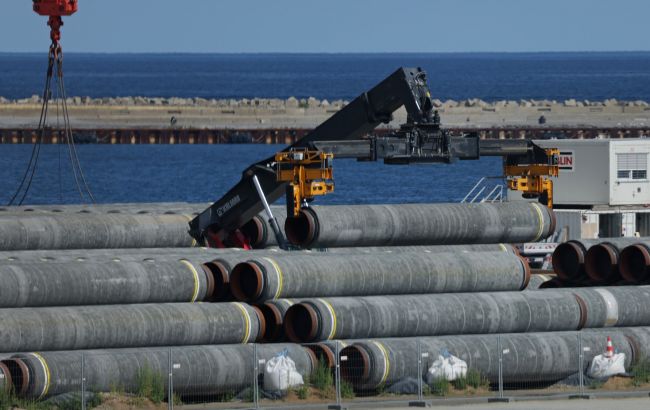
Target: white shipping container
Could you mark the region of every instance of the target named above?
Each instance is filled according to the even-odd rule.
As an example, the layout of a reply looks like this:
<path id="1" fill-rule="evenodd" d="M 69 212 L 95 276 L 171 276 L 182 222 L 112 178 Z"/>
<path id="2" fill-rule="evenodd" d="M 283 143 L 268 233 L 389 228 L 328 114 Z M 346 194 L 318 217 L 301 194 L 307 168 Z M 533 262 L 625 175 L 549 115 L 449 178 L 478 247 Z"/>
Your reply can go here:
<path id="1" fill-rule="evenodd" d="M 650 139 L 603 139 L 581 140 L 565 139 L 567 140 L 535 140 L 537 144 L 544 148 L 558 148 L 560 152 L 560 170 L 558 178 L 554 178 L 554 205 L 583 207 L 597 205 L 608 205 L 613 206 L 650 204 L 650 181 L 648 177 L 648 157 L 650 153 Z M 514 200 L 522 197 L 518 192 L 509 191 L 508 198 Z"/>

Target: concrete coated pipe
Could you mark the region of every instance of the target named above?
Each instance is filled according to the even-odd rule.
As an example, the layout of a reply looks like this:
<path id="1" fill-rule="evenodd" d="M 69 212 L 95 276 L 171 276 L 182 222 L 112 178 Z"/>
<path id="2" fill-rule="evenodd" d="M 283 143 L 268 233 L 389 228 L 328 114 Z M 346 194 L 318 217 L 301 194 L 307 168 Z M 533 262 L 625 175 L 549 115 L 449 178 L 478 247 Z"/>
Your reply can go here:
<path id="1" fill-rule="evenodd" d="M 59 214 L 57 215 L 39 215 L 19 218 L 7 216 L 0 218 L 0 250 L 61 249 L 141 248 L 172 247 L 189 247 L 195 245 L 195 241 L 188 233 L 188 223 L 191 219 L 191 215 L 107 214 L 96 215 L 86 214 Z"/>
<path id="2" fill-rule="evenodd" d="M 375 296 L 348 298 L 324 298 L 303 300 L 290 307 L 285 314 L 284 323 L 285 333 L 289 341 L 307 343 L 325 340 L 446 335 L 555 331 L 580 329 L 585 320 L 583 309 L 576 297 L 569 292 L 528 291 L 524 292 L 511 292 L 417 295 Z"/>
<path id="3" fill-rule="evenodd" d="M 283 325 L 286 312 L 296 301 L 289 299 L 277 299 L 254 305 L 260 310 L 265 320 L 265 333 L 261 341 L 264 342 L 281 342 L 285 340 Z"/>
<path id="4" fill-rule="evenodd" d="M 193 214 L 201 212 L 211 205 L 209 203 L 189 203 L 183 202 L 161 203 L 157 202 L 155 203 L 124 203 L 104 204 L 82 205 L 36 205 L 8 206 L 0 207 L 0 216 L 4 215 L 23 216 L 41 214 L 82 213 L 102 214 L 111 213 L 146 214 L 171 214 L 175 213 L 188 214 Z"/>
<path id="5" fill-rule="evenodd" d="M 246 343 L 258 340 L 264 333 L 264 319 L 257 309 L 241 303 L 195 304 L 153 304 L 5 309 L 0 309 L 0 352 L 11 352 L 67 350 L 153 346 Z"/>
<path id="6" fill-rule="evenodd" d="M 526 261 L 516 255 L 504 252 L 408 253 L 331 254 L 324 253 L 308 255 L 290 253 L 252 258 L 246 262 L 236 265 L 231 274 L 230 281 L 231 292 L 238 301 L 260 301 L 272 299 L 330 296 L 385 295 L 399 294 L 521 290 L 526 288 L 530 277 L 530 270 Z"/>
<path id="7" fill-rule="evenodd" d="M 499 363 L 499 339 L 502 351 L 508 351 L 503 356 L 503 382 L 509 384 L 556 382 L 578 372 L 579 366 L 579 333 L 582 340 L 582 346 L 602 346 L 604 350 L 607 335 L 610 335 L 618 351 L 626 354 L 626 369 L 633 363 L 635 353 L 626 334 L 626 329 L 616 329 L 608 332 L 585 330 L 578 332 L 558 332 L 492 335 L 442 336 L 441 337 L 388 339 L 356 342 L 341 351 L 341 356 L 348 359 L 341 362 L 341 377 L 353 385 L 356 390 L 372 390 L 382 386 L 389 386 L 407 377 L 417 377 L 418 343 L 422 353 L 428 353 L 428 357 L 422 365 L 422 377 L 432 363 L 445 350 L 465 361 L 470 369 L 477 370 L 492 383 L 497 383 Z M 594 357 L 602 352 L 594 348 L 584 352 L 583 372 Z"/>
<path id="8" fill-rule="evenodd" d="M 646 242 L 640 242 L 626 247 L 621 251 L 620 255 L 619 270 L 622 277 L 627 281 L 635 283 L 650 283 L 650 241 Z"/>
<path id="9" fill-rule="evenodd" d="M 60 250 L 32 250 L 10 251 L 0 251 L 0 264 L 6 263 L 55 262 L 89 261 L 94 262 L 127 261 L 166 261 L 174 259 L 191 259 L 203 262 L 209 261 L 221 256 L 246 251 L 238 248 L 230 248 L 222 249 L 198 247 L 186 248 L 136 248 L 114 249 Z"/>
<path id="10" fill-rule="evenodd" d="M 27 380 L 16 370 L 17 379 L 14 384 L 19 396 L 32 399 L 42 399 L 69 392 L 78 392 L 81 388 L 81 356 L 84 355 L 84 374 L 87 390 L 95 392 L 110 392 L 118 385 L 128 392 L 137 393 L 139 375 L 145 369 L 161 376 L 167 393 L 170 354 L 175 366 L 173 370 L 173 385 L 174 393 L 184 397 L 231 393 L 236 395 L 246 388 L 251 388 L 255 379 L 253 345 L 231 345 L 205 346 L 177 346 L 163 349 L 149 348 L 49 352 L 18 354 L 3 362 L 17 370 L 22 366 L 28 369 Z M 258 359 L 269 360 L 286 349 L 288 357 L 295 362 L 297 371 L 306 379 L 316 367 L 316 358 L 310 349 L 293 344 L 259 344 L 257 348 Z M 264 366 L 259 365 L 259 375 L 263 373 Z"/>
<path id="11" fill-rule="evenodd" d="M 312 253 L 319 254 L 323 253 L 330 254 L 374 254 L 381 253 L 398 254 L 407 252 L 412 253 L 418 253 L 422 252 L 433 253 L 462 253 L 485 252 L 504 252 L 518 255 L 519 253 L 516 247 L 509 244 L 496 243 L 494 244 L 451 245 L 431 245 L 393 246 L 361 247 L 335 248 L 315 248 L 311 250 Z"/>
<path id="12" fill-rule="evenodd" d="M 211 299 L 215 286 L 214 275 L 208 266 L 183 259 L 164 262 L 130 262 L 126 261 L 101 263 L 81 262 L 0 264 L 0 307 L 28 307 L 149 303 L 176 302 L 195 302 Z"/>
<path id="13" fill-rule="evenodd" d="M 495 243 L 504 242 L 510 243 L 533 242 L 550 236 L 555 230 L 555 218 L 553 212 L 541 204 L 519 201 L 506 203 L 454 204 L 359 205 L 315 207 L 302 210 L 299 217 L 286 219 L 285 230 L 288 240 L 295 245 L 307 248 L 367 246 Z"/>
<path id="14" fill-rule="evenodd" d="M 619 327 L 650 326 L 650 286 L 623 286 L 619 287 L 587 288 L 559 290 L 556 292 L 567 292 L 576 296 L 583 308 L 583 327 L 588 328 Z"/>
<path id="15" fill-rule="evenodd" d="M 617 238 L 609 239 L 589 248 L 585 258 L 585 269 L 588 276 L 597 283 L 601 283 L 614 284 L 621 280 L 621 276 L 618 268 L 620 251 L 624 249 L 625 247 L 639 242 L 640 238 Z"/>

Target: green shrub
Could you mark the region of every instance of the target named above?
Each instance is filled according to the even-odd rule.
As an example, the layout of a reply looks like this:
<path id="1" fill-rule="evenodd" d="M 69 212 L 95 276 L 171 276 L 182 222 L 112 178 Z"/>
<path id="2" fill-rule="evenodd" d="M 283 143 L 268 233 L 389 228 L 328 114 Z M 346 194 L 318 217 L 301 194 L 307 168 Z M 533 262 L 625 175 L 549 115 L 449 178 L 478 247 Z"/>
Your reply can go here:
<path id="1" fill-rule="evenodd" d="M 466 390 L 468 386 L 469 382 L 467 377 L 464 376 L 452 381 L 451 383 L 456 390 Z"/>
<path id="2" fill-rule="evenodd" d="M 352 399 L 355 397 L 355 393 L 352 384 L 345 380 L 341 380 L 340 390 L 341 394 L 341 397 L 345 399 Z"/>
<path id="3" fill-rule="evenodd" d="M 434 380 L 431 384 L 431 389 L 434 395 L 441 396 L 445 396 L 449 393 L 450 387 L 450 383 L 447 379 L 443 378 L 441 378 Z"/>
<path id="4" fill-rule="evenodd" d="M 136 379 L 137 393 L 139 397 L 148 399 L 157 404 L 162 402 L 165 398 L 166 393 L 165 390 L 164 376 L 162 374 L 154 372 L 146 363 L 138 372 Z"/>
<path id="5" fill-rule="evenodd" d="M 472 387 L 477 389 L 482 387 L 489 388 L 489 380 L 485 377 L 476 369 L 468 369 L 466 376 L 467 384 Z"/>
<path id="6" fill-rule="evenodd" d="M 308 399 L 309 397 L 309 388 L 307 382 L 296 389 L 296 394 L 299 399 L 304 400 Z"/>
<path id="7" fill-rule="evenodd" d="M 327 391 L 333 388 L 334 383 L 332 371 L 329 367 L 325 365 L 323 361 L 319 361 L 317 366 L 311 378 L 311 382 L 314 387 L 319 390 L 323 392 Z"/>

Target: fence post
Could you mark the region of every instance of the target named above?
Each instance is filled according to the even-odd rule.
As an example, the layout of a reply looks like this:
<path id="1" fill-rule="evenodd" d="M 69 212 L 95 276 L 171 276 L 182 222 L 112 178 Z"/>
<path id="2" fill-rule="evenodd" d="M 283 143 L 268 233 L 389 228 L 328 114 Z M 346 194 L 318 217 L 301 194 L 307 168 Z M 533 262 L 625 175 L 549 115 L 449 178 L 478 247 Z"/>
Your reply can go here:
<path id="1" fill-rule="evenodd" d="M 498 397 L 488 399 L 488 402 L 511 402 L 510 398 L 504 397 L 503 368 L 503 355 L 510 352 L 508 350 L 504 350 L 502 346 L 501 335 L 497 335 L 497 340 L 498 366 Z"/>
<path id="2" fill-rule="evenodd" d="M 584 376 L 583 372 L 584 366 L 584 353 L 582 343 L 582 339 L 581 334 L 582 333 L 578 332 L 578 338 L 579 360 L 578 368 L 579 378 L 579 390 L 581 395 L 584 395 Z"/>
<path id="3" fill-rule="evenodd" d="M 168 410 L 173 410 L 173 365 L 172 348 L 170 347 L 168 351 Z"/>
<path id="4" fill-rule="evenodd" d="M 417 401 L 409 401 L 409 407 L 426 407 L 427 405 L 423 398 L 423 373 L 422 360 L 423 356 L 421 342 L 418 338 L 417 343 L 417 367 L 418 389 L 418 397 Z"/>
<path id="5" fill-rule="evenodd" d="M 253 344 L 254 363 L 253 386 L 253 396 L 254 408 L 257 409 L 259 408 L 259 387 L 258 383 L 259 369 L 258 348 L 257 344 Z"/>
<path id="6" fill-rule="evenodd" d="M 423 400 L 423 385 L 422 380 L 423 376 L 422 365 L 422 355 L 421 342 L 418 338 L 417 344 L 418 358 L 417 365 L 418 363 L 418 374 L 418 400 L 421 401 Z"/>
<path id="7" fill-rule="evenodd" d="M 344 408 L 341 403 L 341 390 L 340 366 L 341 362 L 340 351 L 340 341 L 337 340 L 335 347 L 335 365 L 334 380 L 335 386 L 336 404 L 330 405 L 328 407 L 329 410 L 341 410 Z"/>
<path id="8" fill-rule="evenodd" d="M 336 359 L 335 373 L 336 395 L 336 404 L 340 409 L 341 403 L 341 388 L 340 383 L 341 385 L 340 374 L 340 342 L 336 340 L 336 355 L 335 353 Z"/>
<path id="9" fill-rule="evenodd" d="M 85 354 L 83 351 L 81 354 L 81 408 L 82 410 L 86 410 L 86 388 L 85 367 Z"/>
<path id="10" fill-rule="evenodd" d="M 585 370 L 584 355 L 585 351 L 591 350 L 589 349 L 591 348 L 583 346 L 582 334 L 579 331 L 577 334 L 578 358 L 578 368 L 579 386 L 579 390 L 578 394 L 569 396 L 570 399 L 589 399 L 593 396 L 585 393 L 584 368 Z"/>

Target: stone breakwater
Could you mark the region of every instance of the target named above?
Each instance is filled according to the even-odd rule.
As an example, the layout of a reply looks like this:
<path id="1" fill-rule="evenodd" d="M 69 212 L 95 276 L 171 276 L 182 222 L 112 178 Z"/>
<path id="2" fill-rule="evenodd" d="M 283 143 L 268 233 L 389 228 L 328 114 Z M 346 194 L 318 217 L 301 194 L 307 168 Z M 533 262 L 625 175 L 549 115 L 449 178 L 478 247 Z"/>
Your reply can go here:
<path id="1" fill-rule="evenodd" d="M 71 97 L 66 100 L 70 106 L 170 106 L 179 107 L 214 107 L 225 108 L 232 107 L 285 108 L 321 108 L 337 110 L 348 104 L 348 100 L 335 100 L 319 99 L 312 97 L 300 99 L 293 97 L 287 99 L 265 98 L 221 99 L 187 98 L 174 97 L 170 98 L 134 96 L 136 97 L 106 97 L 102 98 L 80 97 Z M 433 105 L 437 108 L 456 108 L 461 107 L 472 108 L 476 107 L 490 109 L 520 107 L 524 108 L 543 107 L 650 107 L 650 103 L 642 100 L 628 101 L 621 101 L 614 99 L 607 99 L 603 101 L 596 101 L 573 99 L 561 101 L 544 99 L 539 101 L 534 99 L 486 101 L 476 98 L 463 100 L 447 100 L 433 99 Z M 42 103 L 42 98 L 36 94 L 29 98 L 11 100 L 0 96 L 0 105 L 30 105 Z"/>
<path id="2" fill-rule="evenodd" d="M 349 101 L 308 98 L 269 99 L 265 98 L 237 99 L 121 97 L 109 98 L 72 97 L 67 100 L 73 129 L 212 129 L 247 129 L 313 129 L 346 105 Z M 596 101 L 569 99 L 564 101 L 544 100 L 506 100 L 489 102 L 478 99 L 468 99 L 459 101 L 434 99 L 433 104 L 440 112 L 444 126 L 455 128 L 477 128 L 481 129 L 549 127 L 649 129 L 650 125 L 650 104 L 645 101 L 619 101 L 615 99 Z M 34 129 L 38 124 L 41 106 L 41 97 L 35 96 L 26 99 L 10 100 L 0 97 L 0 129 Z M 403 108 L 394 113 L 394 119 L 387 127 L 395 128 L 406 121 L 406 113 Z M 50 120 L 55 121 L 55 110 L 50 109 Z"/>

